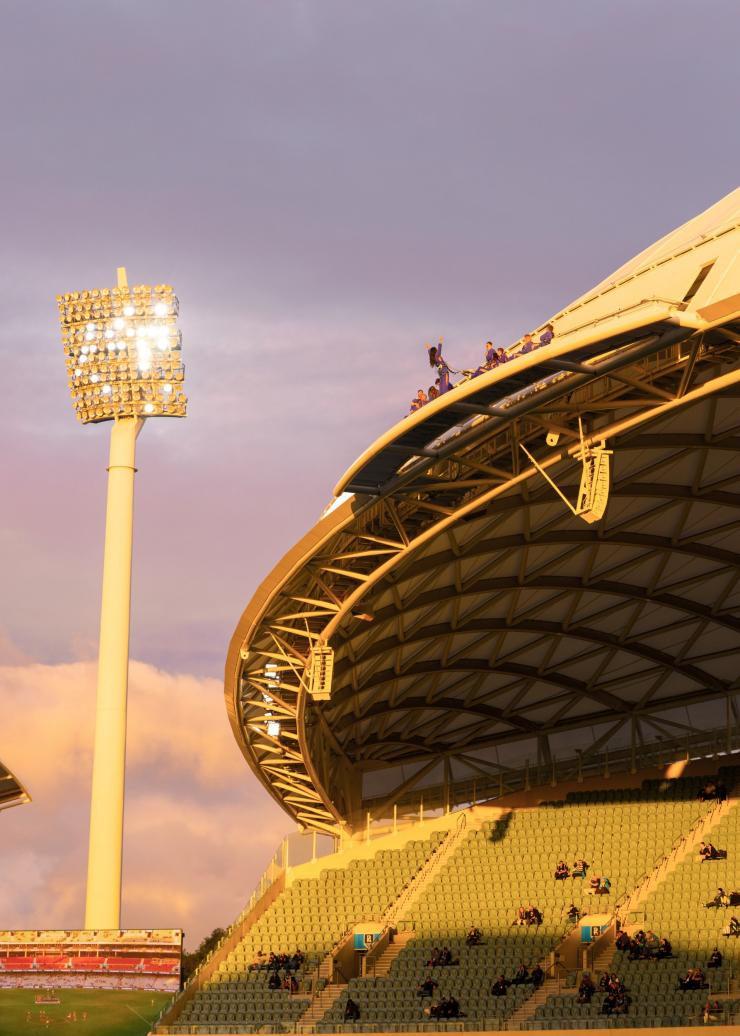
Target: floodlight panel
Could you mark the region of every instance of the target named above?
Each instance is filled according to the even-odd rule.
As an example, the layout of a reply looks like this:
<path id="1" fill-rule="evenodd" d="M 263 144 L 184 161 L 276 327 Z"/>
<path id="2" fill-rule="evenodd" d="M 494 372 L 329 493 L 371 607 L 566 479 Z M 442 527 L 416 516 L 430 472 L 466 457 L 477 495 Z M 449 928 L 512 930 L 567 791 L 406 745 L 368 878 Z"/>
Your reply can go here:
<path id="1" fill-rule="evenodd" d="M 181 335 L 177 327 L 178 301 L 170 285 L 137 285 L 67 293 L 57 297 L 69 387 L 77 416 L 82 423 L 93 423 L 123 417 L 185 417 L 188 400 L 183 390 L 184 374 Z"/>

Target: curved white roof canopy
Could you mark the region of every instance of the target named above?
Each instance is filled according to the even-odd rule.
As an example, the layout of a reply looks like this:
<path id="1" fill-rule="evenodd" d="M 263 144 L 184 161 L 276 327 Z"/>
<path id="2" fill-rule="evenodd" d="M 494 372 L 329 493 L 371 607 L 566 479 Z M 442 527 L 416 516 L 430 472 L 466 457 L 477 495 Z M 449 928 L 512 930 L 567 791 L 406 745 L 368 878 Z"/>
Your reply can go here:
<path id="1" fill-rule="evenodd" d="M 274 569 L 250 602 L 233 637 L 226 665 L 226 704 L 237 742 L 266 788 L 299 823 L 327 830 L 363 824 L 367 810 L 376 817 L 418 808 L 420 794 L 428 805 L 493 793 L 528 761 L 549 767 L 554 757 L 587 760 L 602 748 L 632 754 L 658 742 L 688 745 L 721 729 L 724 745 L 734 744 L 740 616 L 738 523 L 740 519 L 740 334 L 739 191 L 706 213 L 674 232 L 555 318 L 556 342 L 450 392 L 379 438 L 339 483 L 337 492 L 356 491 L 329 511 Z M 610 500 L 602 521 L 589 525 L 572 515 L 519 448 L 523 443 L 574 501 L 581 469 L 577 460 L 579 418 L 591 444 L 603 438 L 613 452 Z M 309 698 L 304 670 L 311 647 L 328 643 L 335 653 L 331 698 L 321 702 Z M 555 446 L 546 446 L 546 433 L 559 437 Z"/>

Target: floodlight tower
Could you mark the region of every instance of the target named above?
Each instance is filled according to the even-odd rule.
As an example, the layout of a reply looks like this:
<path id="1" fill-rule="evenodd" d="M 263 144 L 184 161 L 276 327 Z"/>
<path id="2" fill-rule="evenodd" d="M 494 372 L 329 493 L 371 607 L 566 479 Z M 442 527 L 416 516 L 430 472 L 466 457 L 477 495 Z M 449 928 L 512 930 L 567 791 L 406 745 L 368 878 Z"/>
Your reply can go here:
<path id="1" fill-rule="evenodd" d="M 185 417 L 187 401 L 182 389 L 184 374 L 181 357 L 181 337 L 176 325 L 178 303 L 170 285 L 128 287 L 125 268 L 119 268 L 117 288 L 68 293 L 57 297 L 69 385 L 77 417 L 83 424 L 111 421 L 106 520 L 101 610 L 85 924 L 86 929 L 120 929 L 120 911 L 124 798 L 127 686 L 128 678 L 135 452 L 136 439 L 147 417 Z"/>

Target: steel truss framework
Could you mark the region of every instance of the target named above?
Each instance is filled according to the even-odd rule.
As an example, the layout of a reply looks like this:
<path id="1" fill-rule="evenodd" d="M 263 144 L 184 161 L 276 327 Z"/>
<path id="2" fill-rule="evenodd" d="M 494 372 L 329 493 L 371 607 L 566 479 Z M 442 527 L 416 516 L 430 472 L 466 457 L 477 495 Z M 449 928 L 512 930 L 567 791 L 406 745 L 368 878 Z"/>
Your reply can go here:
<path id="1" fill-rule="evenodd" d="M 608 745 L 639 744 L 693 732 L 701 704 L 703 729 L 738 719 L 736 654 L 740 645 L 740 556 L 732 549 L 740 519 L 740 495 L 734 490 L 740 473 L 740 325 L 729 324 L 697 333 L 685 328 L 639 339 L 603 374 L 564 370 L 520 416 L 478 415 L 426 456 L 412 458 L 375 496 L 358 495 L 331 511 L 282 561 L 254 596 L 232 640 L 226 671 L 226 705 L 240 748 L 268 791 L 300 824 L 332 832 L 407 807 L 424 795 L 450 796 L 473 780 L 493 789 L 503 773 L 528 756 L 546 762 L 579 749 L 584 758 Z M 571 496 L 578 483 L 578 418 L 593 441 L 604 438 L 614 451 L 612 490 L 605 518 L 592 527 L 572 516 L 521 453 L 522 442 Z M 305 675 L 310 649 L 328 643 L 335 649 L 332 698 L 320 703 L 309 699 Z M 544 446 L 546 432 L 560 436 L 556 449 Z"/>

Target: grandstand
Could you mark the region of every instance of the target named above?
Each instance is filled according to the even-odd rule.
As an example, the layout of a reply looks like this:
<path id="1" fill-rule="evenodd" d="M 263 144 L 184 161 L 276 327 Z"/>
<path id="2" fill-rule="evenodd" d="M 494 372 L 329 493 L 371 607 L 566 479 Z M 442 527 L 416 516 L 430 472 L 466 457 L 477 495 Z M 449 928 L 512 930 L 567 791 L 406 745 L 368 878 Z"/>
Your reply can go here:
<path id="1" fill-rule="evenodd" d="M 740 897 L 737 660 L 740 643 L 740 554 L 735 547 L 740 469 L 740 189 L 655 244 L 550 319 L 555 339 L 530 352 L 513 343 L 508 363 L 461 382 L 381 435 L 341 478 L 323 518 L 280 561 L 250 600 L 232 639 L 226 664 L 225 701 L 235 738 L 253 772 L 299 827 L 333 836 L 337 852 L 272 875 L 154 1028 L 159 1033 L 422 1031 L 688 1026 L 733 1022 L 740 1007 L 739 937 L 723 936 L 734 902 L 706 908 L 718 885 Z M 626 1013 L 607 1016 L 603 993 L 582 1004 L 575 995 L 584 973 L 621 974 L 630 998 Z M 630 960 L 614 943 L 620 927 L 630 934 L 647 927 L 673 944 L 670 958 Z M 679 992 L 678 980 L 720 942 L 725 958 L 706 988 Z M 538 963 L 544 979 L 491 992 L 495 978 Z M 587 878 L 554 879 L 557 862 L 588 861 Z M 704 838 L 727 850 L 726 858 L 700 863 L 695 850 Z M 462 1015 L 435 1019 L 432 1009 L 454 996 Z M 524 907 L 537 907 L 539 923 L 514 924 Z M 456 963 L 440 967 L 427 962 L 443 947 Z M 699 794 L 710 778 L 730 793 Z M 436 982 L 430 998 L 418 994 L 427 976 Z M 472 925 L 483 933 L 480 946 L 465 939 Z"/>
<path id="2" fill-rule="evenodd" d="M 0 931 L 0 989 L 41 988 L 82 988 L 174 992 L 180 987 L 182 932 L 178 930 L 130 930 L 110 931 L 58 930 L 22 930 Z"/>
<path id="3" fill-rule="evenodd" d="M 0 810 L 23 804 L 31 801 L 30 795 L 22 784 L 7 767 L 0 762 Z"/>

